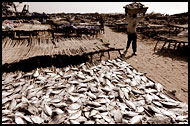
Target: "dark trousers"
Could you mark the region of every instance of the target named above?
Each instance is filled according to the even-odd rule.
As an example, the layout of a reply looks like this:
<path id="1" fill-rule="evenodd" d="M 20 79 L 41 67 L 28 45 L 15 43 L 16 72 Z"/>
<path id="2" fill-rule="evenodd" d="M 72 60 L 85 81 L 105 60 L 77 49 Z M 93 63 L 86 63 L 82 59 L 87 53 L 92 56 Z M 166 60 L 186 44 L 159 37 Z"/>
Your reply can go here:
<path id="1" fill-rule="evenodd" d="M 128 33 L 128 38 L 126 50 L 128 50 L 128 49 L 130 46 L 132 40 L 132 47 L 134 54 L 136 52 L 137 44 L 136 45 L 137 40 L 137 36 L 136 33 Z"/>

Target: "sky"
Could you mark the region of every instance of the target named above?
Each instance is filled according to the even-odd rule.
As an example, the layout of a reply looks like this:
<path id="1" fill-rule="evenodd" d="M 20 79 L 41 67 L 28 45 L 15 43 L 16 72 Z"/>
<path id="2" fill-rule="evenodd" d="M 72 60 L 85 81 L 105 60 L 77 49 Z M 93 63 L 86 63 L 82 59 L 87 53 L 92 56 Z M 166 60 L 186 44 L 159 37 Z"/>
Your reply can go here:
<path id="1" fill-rule="evenodd" d="M 103 13 L 124 13 L 124 9 L 123 6 L 124 6 L 131 3 L 132 2 L 23 2 L 18 6 L 18 10 L 21 11 L 24 5 L 25 4 L 29 5 L 29 12 L 36 12 L 43 13 L 43 12 L 51 14 L 52 13 L 63 13 L 61 12 L 68 13 L 96 13 L 94 12 Z M 147 11 L 147 13 L 156 12 L 154 13 L 170 14 L 168 15 L 179 13 L 188 12 L 188 2 L 140 2 L 143 4 L 147 7 L 149 7 Z"/>

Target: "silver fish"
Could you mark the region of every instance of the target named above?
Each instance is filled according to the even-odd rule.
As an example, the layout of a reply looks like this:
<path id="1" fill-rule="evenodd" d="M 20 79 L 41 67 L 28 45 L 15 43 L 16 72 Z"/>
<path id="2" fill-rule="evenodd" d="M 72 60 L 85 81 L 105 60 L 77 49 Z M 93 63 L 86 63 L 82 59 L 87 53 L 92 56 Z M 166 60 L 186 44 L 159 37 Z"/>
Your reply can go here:
<path id="1" fill-rule="evenodd" d="M 44 122 L 44 118 L 43 120 L 42 118 L 38 116 L 32 115 L 31 118 L 32 121 L 37 124 L 42 124 Z"/>
<path id="2" fill-rule="evenodd" d="M 97 98 L 95 94 L 94 96 L 93 92 L 92 94 L 90 90 L 88 93 L 87 91 L 87 94 L 90 98 L 95 99 Z"/>
<path id="3" fill-rule="evenodd" d="M 70 120 L 79 118 L 81 116 L 82 112 L 83 111 L 78 110 L 80 111 L 78 111 L 75 113 L 71 114 L 71 116 L 69 118 Z"/>
<path id="4" fill-rule="evenodd" d="M 27 124 L 25 122 L 21 117 L 17 116 L 16 115 L 15 120 L 16 124 Z"/>
<path id="5" fill-rule="evenodd" d="M 125 100 L 126 105 L 130 107 L 131 108 L 136 111 L 136 107 L 134 103 L 128 100 Z"/>
<path id="6" fill-rule="evenodd" d="M 141 123 L 142 120 L 144 116 L 142 115 L 136 115 L 138 116 L 133 116 L 135 117 L 131 118 L 129 122 L 131 123 L 129 124 L 137 124 Z"/>
<path id="7" fill-rule="evenodd" d="M 155 89 L 159 92 L 163 92 L 163 86 L 159 83 L 155 83 Z"/>
<path id="8" fill-rule="evenodd" d="M 9 107 L 10 110 L 15 110 L 17 103 L 15 99 L 12 99 L 11 103 Z M 20 119 L 19 118 L 19 120 L 20 120 Z"/>
<path id="9" fill-rule="evenodd" d="M 120 110 L 116 110 L 114 115 L 114 119 L 116 123 L 122 122 L 122 118 L 123 116 Z"/>
<path id="10" fill-rule="evenodd" d="M 82 105 L 78 103 L 74 103 L 70 105 L 69 108 L 71 110 L 75 110 L 80 108 L 81 106 Z"/>
<path id="11" fill-rule="evenodd" d="M 124 115 L 126 115 L 132 117 L 139 115 L 139 113 L 131 111 L 127 111 L 125 110 L 120 112 Z"/>
<path id="12" fill-rule="evenodd" d="M 99 112 L 96 110 L 92 110 L 89 115 L 90 117 L 94 116 Z"/>
<path id="13" fill-rule="evenodd" d="M 53 112 L 51 108 L 46 104 L 44 104 L 44 112 L 50 116 L 51 116 Z"/>
<path id="14" fill-rule="evenodd" d="M 71 124 L 79 124 L 81 123 L 77 120 L 70 120 Z"/>

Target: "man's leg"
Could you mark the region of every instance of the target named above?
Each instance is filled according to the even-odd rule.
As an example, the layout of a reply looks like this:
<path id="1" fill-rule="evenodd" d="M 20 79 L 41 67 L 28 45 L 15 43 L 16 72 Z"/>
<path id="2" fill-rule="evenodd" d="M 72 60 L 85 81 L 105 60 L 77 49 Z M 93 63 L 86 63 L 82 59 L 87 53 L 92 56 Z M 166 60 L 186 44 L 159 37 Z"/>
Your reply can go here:
<path id="1" fill-rule="evenodd" d="M 133 54 L 136 55 L 136 50 L 137 46 L 136 42 L 137 44 L 137 35 L 135 34 L 133 34 L 133 43 L 132 41 Z"/>
<path id="2" fill-rule="evenodd" d="M 128 34 L 128 39 L 126 49 L 123 54 L 123 56 L 125 56 L 128 50 L 128 49 L 130 46 L 132 38 L 130 37 L 132 37 L 131 34 Z"/>

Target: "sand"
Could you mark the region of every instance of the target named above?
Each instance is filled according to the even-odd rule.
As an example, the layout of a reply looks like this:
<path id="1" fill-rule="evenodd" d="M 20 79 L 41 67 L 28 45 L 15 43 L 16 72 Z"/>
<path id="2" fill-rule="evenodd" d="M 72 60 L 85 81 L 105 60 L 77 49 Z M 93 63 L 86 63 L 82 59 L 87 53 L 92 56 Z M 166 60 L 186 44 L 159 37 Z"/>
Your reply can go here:
<path id="1" fill-rule="evenodd" d="M 175 96 L 180 100 L 187 103 L 188 105 L 188 57 L 175 55 L 176 54 L 166 53 L 154 53 L 154 47 L 156 43 L 156 41 L 152 39 L 142 39 L 142 35 L 138 34 L 137 45 L 137 56 L 133 56 L 132 53 L 132 44 L 130 47 L 124 59 L 127 63 L 129 63 L 140 72 L 146 73 L 146 76 L 153 80 L 155 82 L 162 84 L 166 90 L 171 91 L 176 91 Z M 112 31 L 109 27 L 105 27 L 105 34 L 101 34 L 100 36 L 104 41 L 105 42 L 110 43 L 110 46 L 124 48 L 126 47 L 127 39 L 127 34 L 125 33 L 121 33 Z M 114 51 L 110 53 L 111 57 L 111 59 L 119 56 L 119 52 Z M 105 52 L 105 56 L 101 59 L 107 60 L 107 55 Z M 158 46 L 158 50 L 159 48 L 163 43 L 161 43 Z"/>

